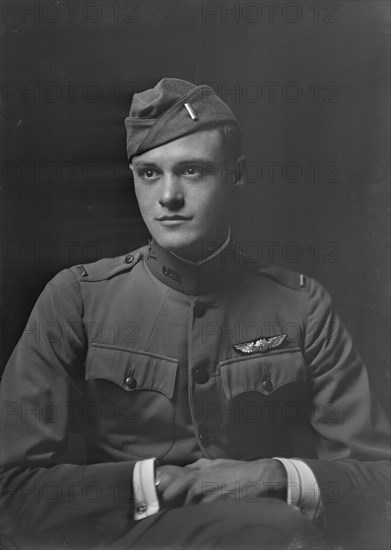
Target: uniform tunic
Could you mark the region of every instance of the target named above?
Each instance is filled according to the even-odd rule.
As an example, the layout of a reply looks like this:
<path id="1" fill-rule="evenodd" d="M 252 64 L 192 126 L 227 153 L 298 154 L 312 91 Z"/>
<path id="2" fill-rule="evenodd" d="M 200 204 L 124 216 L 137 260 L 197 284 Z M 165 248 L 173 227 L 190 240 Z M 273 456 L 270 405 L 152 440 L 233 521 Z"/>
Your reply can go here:
<path id="1" fill-rule="evenodd" d="M 25 331 L 6 368 L 2 385 L 3 438 L 2 459 L 3 532 L 24 548 L 33 537 L 38 541 L 59 540 L 69 545 L 110 543 L 126 535 L 134 527 L 132 472 L 136 461 L 155 456 L 161 464 L 186 465 L 202 457 L 250 460 L 276 456 L 303 459 L 313 470 L 321 491 L 326 528 L 330 533 L 348 530 L 361 521 L 382 517 L 387 499 L 388 471 L 388 423 L 369 392 L 367 373 L 325 290 L 315 280 L 275 267 L 257 265 L 240 254 L 235 243 L 209 261 L 191 266 L 153 243 L 130 254 L 64 270 L 48 283 L 33 309 Z M 239 350 L 247 343 L 247 353 Z"/>

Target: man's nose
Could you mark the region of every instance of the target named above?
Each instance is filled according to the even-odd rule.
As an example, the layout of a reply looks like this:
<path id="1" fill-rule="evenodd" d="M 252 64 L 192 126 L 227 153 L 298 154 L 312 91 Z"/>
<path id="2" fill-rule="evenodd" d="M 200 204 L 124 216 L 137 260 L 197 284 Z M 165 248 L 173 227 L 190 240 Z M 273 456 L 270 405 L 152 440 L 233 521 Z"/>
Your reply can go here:
<path id="1" fill-rule="evenodd" d="M 175 176 L 171 175 L 167 175 L 164 179 L 160 197 L 159 201 L 160 205 L 167 208 L 171 210 L 177 210 L 183 207 L 184 203 L 184 197 L 180 182 L 178 180 Z"/>

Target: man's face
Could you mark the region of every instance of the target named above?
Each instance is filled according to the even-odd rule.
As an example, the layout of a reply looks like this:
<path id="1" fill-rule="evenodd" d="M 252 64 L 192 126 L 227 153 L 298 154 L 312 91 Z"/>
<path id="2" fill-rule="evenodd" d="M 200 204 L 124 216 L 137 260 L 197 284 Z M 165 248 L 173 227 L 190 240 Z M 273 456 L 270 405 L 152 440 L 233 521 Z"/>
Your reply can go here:
<path id="1" fill-rule="evenodd" d="M 134 175 L 135 192 L 143 219 L 151 235 L 160 246 L 183 257 L 193 260 L 201 259 L 206 243 L 221 244 L 227 235 L 229 219 L 229 207 L 230 197 L 234 184 L 223 181 L 224 155 L 221 132 L 217 129 L 202 131 L 189 135 L 153 149 L 133 158 L 131 167 Z"/>

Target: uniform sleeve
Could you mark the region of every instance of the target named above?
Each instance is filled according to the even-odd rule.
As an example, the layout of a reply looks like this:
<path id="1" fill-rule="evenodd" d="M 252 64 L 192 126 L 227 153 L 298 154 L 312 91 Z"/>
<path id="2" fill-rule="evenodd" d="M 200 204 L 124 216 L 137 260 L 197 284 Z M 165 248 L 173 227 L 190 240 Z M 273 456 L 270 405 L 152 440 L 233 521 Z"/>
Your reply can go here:
<path id="1" fill-rule="evenodd" d="M 372 548 L 380 526 L 384 526 L 389 499 L 390 473 L 389 425 L 387 419 L 371 394 L 366 368 L 352 344 L 352 340 L 332 307 L 330 297 L 320 284 L 312 280 L 308 301 L 308 316 L 305 340 L 305 355 L 312 384 L 313 406 L 311 417 L 312 428 L 317 432 L 317 450 L 318 460 L 305 460 L 315 474 L 321 493 L 326 525 L 329 532 L 344 536 L 349 543 L 354 537 L 364 540 L 367 536 Z"/>
<path id="2" fill-rule="evenodd" d="M 23 548 L 82 547 L 119 537 L 128 531 L 133 521 L 132 462 L 116 462 L 85 464 L 84 454 L 81 446 L 70 442 L 70 435 L 79 425 L 78 412 L 81 401 L 81 389 L 84 378 L 83 367 L 86 349 L 86 337 L 82 322 L 83 310 L 79 284 L 71 270 L 64 270 L 48 283 L 34 307 L 25 330 L 6 367 L 1 385 L 2 405 L 1 485 L 2 513 L 2 532 Z"/>

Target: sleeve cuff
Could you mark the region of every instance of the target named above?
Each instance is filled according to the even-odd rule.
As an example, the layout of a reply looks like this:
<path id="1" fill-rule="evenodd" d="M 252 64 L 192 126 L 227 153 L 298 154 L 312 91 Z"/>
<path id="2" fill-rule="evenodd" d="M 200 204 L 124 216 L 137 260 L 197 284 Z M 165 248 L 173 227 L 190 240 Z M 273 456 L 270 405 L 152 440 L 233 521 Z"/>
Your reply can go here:
<path id="1" fill-rule="evenodd" d="M 322 511 L 322 505 L 318 483 L 310 467 L 302 460 L 272 457 L 282 463 L 287 473 L 287 503 L 299 509 L 309 520 L 313 521 L 318 518 Z"/>
<path id="2" fill-rule="evenodd" d="M 136 463 L 133 472 L 134 508 L 134 519 L 139 520 L 143 519 L 159 511 L 160 507 L 155 485 L 155 458 L 144 460 Z"/>

